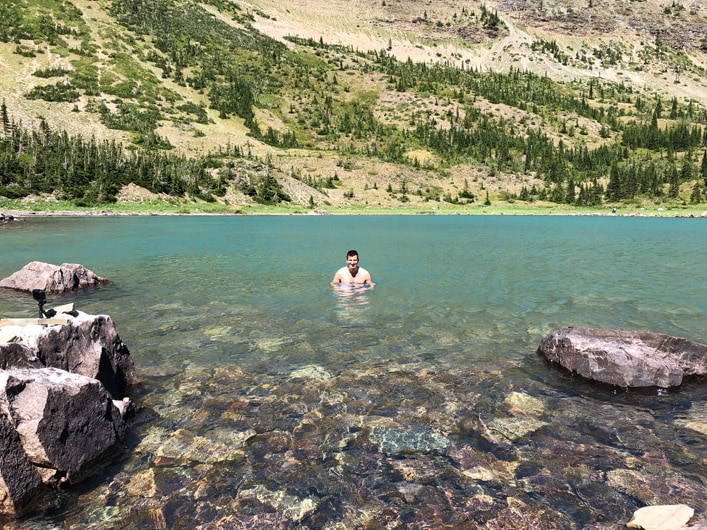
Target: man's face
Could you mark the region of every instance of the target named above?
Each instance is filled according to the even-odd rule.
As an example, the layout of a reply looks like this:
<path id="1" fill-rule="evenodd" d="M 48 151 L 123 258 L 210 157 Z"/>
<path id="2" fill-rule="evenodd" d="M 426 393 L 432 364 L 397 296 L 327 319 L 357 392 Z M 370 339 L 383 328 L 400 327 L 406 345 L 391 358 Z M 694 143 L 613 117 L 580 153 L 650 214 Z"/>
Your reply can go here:
<path id="1" fill-rule="evenodd" d="M 354 255 L 352 256 L 348 256 L 347 259 L 347 265 L 348 269 L 350 272 L 354 272 L 358 270 L 358 256 Z"/>

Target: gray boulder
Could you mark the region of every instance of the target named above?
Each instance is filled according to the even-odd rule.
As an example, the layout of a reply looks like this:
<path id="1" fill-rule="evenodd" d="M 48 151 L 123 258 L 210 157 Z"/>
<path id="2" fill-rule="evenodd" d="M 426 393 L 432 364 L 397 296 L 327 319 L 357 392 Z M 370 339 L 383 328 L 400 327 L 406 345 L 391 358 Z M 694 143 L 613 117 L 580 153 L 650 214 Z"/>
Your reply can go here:
<path id="1" fill-rule="evenodd" d="M 77 482 L 103 468 L 121 448 L 121 441 L 125 432 L 124 417 L 134 412 L 134 406 L 126 394 L 129 388 L 139 383 L 129 351 L 118 335 L 112 319 L 105 315 L 91 315 L 72 311 L 61 318 L 41 319 L 0 319 L 0 515 L 19 516 L 28 510 L 42 483 L 52 485 Z"/>
<path id="2" fill-rule="evenodd" d="M 120 338 L 112 319 L 106 315 L 89 315 L 76 311 L 76 317 L 68 316 L 62 319 L 39 320 L 35 319 L 9 319 L 0 321 L 0 335 L 9 338 L 7 342 L 0 341 L 0 368 L 5 369 L 16 367 L 53 367 L 99 380 L 114 399 L 123 399 L 128 388 L 139 383 L 130 352 Z M 44 322 L 60 324 L 39 324 Z M 28 322 L 34 324 L 24 325 Z"/>
<path id="3" fill-rule="evenodd" d="M 15 517 L 21 516 L 37 496 L 42 484 L 41 478 L 37 470 L 28 459 L 22 447 L 19 436 L 12 423 L 4 414 L 0 413 L 0 512 Z"/>
<path id="4" fill-rule="evenodd" d="M 538 352 L 544 354 L 549 361 L 558 363 L 568 370 L 593 380 L 623 387 L 647 387 L 654 386 L 666 388 L 681 385 L 685 376 L 707 375 L 707 345 L 681 338 L 658 333 L 577 327 L 567 327 L 549 334 L 540 343 Z"/>
<path id="5" fill-rule="evenodd" d="M 100 277 L 80 264 L 71 264 L 65 263 L 59 266 L 37 261 L 33 261 L 7 278 L 0 280 L 0 287 L 8 288 L 30 292 L 35 289 L 42 289 L 49 293 L 59 293 L 78 289 L 107 282 L 107 279 Z"/>
<path id="6" fill-rule="evenodd" d="M 0 411 L 14 428 L 19 437 L 22 448 L 28 460 L 34 464 L 46 483 L 76 483 L 101 468 L 120 448 L 120 444 L 125 432 L 124 420 L 100 381 L 54 368 L 29 369 L 25 368 L 14 368 L 6 371 L 0 371 Z"/>

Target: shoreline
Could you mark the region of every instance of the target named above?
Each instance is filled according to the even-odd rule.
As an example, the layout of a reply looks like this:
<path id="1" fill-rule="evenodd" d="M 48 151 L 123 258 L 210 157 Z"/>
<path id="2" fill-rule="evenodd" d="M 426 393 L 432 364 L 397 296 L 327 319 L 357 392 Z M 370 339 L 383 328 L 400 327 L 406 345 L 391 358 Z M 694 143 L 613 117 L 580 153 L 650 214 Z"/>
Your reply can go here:
<path id="1" fill-rule="evenodd" d="M 5 216 L 5 223 L 17 220 L 46 217 L 123 217 L 148 216 L 330 216 L 462 215 L 470 215 L 581 216 L 630 217 L 707 218 L 707 205 L 610 205 L 599 207 L 583 207 L 546 203 L 533 205 L 510 203 L 497 203 L 489 206 L 481 205 L 466 206 L 444 205 L 397 207 L 318 207 L 249 205 L 235 208 L 219 204 L 200 203 L 122 202 L 89 208 L 74 207 L 70 204 L 47 201 L 25 204 L 0 201 L 0 220 Z"/>
<path id="2" fill-rule="evenodd" d="M 4 221 L 0 221 L 0 225 L 40 218 L 98 217 L 238 217 L 277 216 L 287 217 L 292 216 L 392 216 L 534 216 L 600 217 L 661 218 L 707 219 L 707 211 L 695 213 L 668 211 L 659 213 L 653 212 L 584 212 L 568 210 L 564 211 L 534 211 L 530 210 L 516 211 L 486 211 L 482 212 L 454 211 L 375 211 L 344 210 L 331 212 L 271 211 L 231 212 L 180 212 L 158 211 L 151 212 L 81 211 L 28 211 L 0 210 L 0 214 L 13 218 Z"/>

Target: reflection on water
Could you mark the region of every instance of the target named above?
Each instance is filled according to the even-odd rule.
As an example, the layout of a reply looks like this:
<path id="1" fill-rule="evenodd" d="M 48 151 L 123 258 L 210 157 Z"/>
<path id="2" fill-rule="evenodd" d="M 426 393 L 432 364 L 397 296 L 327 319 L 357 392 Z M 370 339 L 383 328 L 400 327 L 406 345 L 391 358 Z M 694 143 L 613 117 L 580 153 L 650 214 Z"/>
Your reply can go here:
<path id="1" fill-rule="evenodd" d="M 571 324 L 666 332 L 705 342 L 707 228 L 701 220 L 593 218 L 454 218 L 123 218 L 33 220 L 1 231 L 0 274 L 5 277 L 32 260 L 81 263 L 113 281 L 106 287 L 51 297 L 49 305 L 73 301 L 81 311 L 110 314 L 131 351 L 143 383 L 136 396 L 144 408 L 128 433 L 126 457 L 105 473 L 78 488 L 62 491 L 40 516 L 24 519 L 15 528 L 538 528 L 599 529 L 604 524 L 623 525 L 640 505 L 685 503 L 705 514 L 707 395 L 704 384 L 692 383 L 668 392 L 625 390 L 595 386 L 547 366 L 534 352 L 541 338 L 554 329 Z M 359 247 L 378 285 L 373 289 L 333 289 L 328 282 L 344 251 Z M 37 307 L 29 295 L 0 291 L 2 316 L 34 316 Z M 339 233 L 367 234 L 342 243 Z"/>
<path id="2" fill-rule="evenodd" d="M 343 284 L 339 284 L 332 287 L 332 291 L 336 300 L 336 313 L 341 325 L 365 325 L 369 323 L 365 316 L 370 303 L 369 291 L 373 288 L 362 286 L 355 286 Z"/>

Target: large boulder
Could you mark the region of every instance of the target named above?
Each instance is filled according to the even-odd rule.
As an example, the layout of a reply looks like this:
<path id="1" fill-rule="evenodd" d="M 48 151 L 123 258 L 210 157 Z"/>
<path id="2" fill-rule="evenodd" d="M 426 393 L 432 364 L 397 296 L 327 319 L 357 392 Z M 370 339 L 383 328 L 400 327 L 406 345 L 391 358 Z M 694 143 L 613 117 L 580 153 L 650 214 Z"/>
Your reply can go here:
<path id="1" fill-rule="evenodd" d="M 109 315 L 90 315 L 77 311 L 75 316 L 66 315 L 63 319 L 40 320 L 36 319 L 12 319 L 0 320 L 0 335 L 6 338 L 6 342 L 0 341 L 0 368 L 5 369 L 16 367 L 53 367 L 99 380 L 105 387 L 114 399 L 123 399 L 128 387 L 139 384 L 130 352 L 118 335 L 115 324 Z"/>
<path id="2" fill-rule="evenodd" d="M 112 319 L 105 315 L 90 315 L 72 310 L 68 313 L 58 311 L 62 318 L 40 319 L 0 319 L 0 515 L 18 516 L 28 510 L 42 483 L 56 485 L 64 482 L 75 483 L 103 468 L 121 448 L 121 441 L 125 432 L 125 416 L 134 412 L 134 406 L 126 394 L 129 388 L 139 383 L 130 353 L 119 337 Z"/>
<path id="3" fill-rule="evenodd" d="M 568 370 L 593 380 L 623 387 L 647 387 L 654 386 L 666 388 L 681 385 L 685 376 L 699 376 L 707 374 L 707 345 L 681 338 L 652 332 L 632 331 L 578 327 L 567 327 L 551 333 L 541 341 L 537 352 L 544 354 L 549 361 L 558 363 Z"/>
<path id="4" fill-rule="evenodd" d="M 120 444 L 125 432 L 125 424 L 120 412 L 101 383 L 95 379 L 53 368 L 15 368 L 0 372 L 0 411 L 14 428 L 19 437 L 22 448 L 28 460 L 34 464 L 45 482 L 52 483 L 68 482 L 76 483 L 103 466 L 110 456 L 120 449 Z"/>
<path id="5" fill-rule="evenodd" d="M 80 264 L 71 264 L 65 263 L 59 266 L 37 261 L 33 261 L 7 278 L 0 280 L 0 287 L 8 288 L 30 292 L 36 289 L 42 289 L 49 293 L 59 293 L 107 282 L 107 279 L 100 277 Z"/>
<path id="6" fill-rule="evenodd" d="M 36 497 L 39 489 L 43 484 L 39 473 L 29 460 L 22 447 L 19 435 L 15 429 L 13 423 L 4 414 L 0 413 L 0 512 L 8 515 L 17 517 L 21 516 Z"/>

